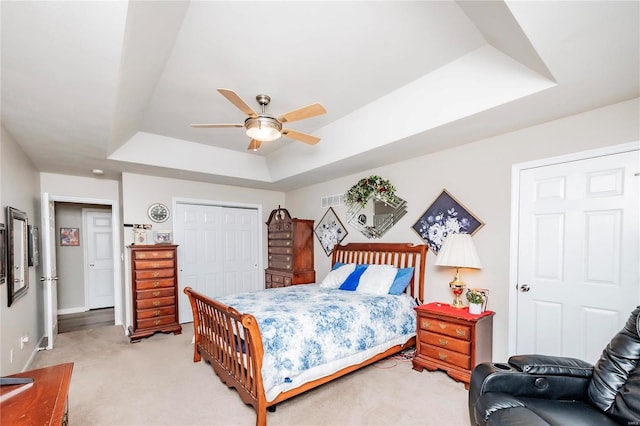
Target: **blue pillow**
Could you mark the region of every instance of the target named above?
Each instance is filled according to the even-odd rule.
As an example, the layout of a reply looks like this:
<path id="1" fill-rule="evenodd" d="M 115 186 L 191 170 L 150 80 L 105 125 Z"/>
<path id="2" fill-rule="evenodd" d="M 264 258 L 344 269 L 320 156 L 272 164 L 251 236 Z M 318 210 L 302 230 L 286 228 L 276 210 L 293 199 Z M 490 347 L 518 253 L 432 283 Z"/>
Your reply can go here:
<path id="1" fill-rule="evenodd" d="M 406 289 L 409 284 L 414 273 L 414 267 L 410 267 L 408 268 L 399 268 L 397 272 L 396 276 L 390 288 L 388 293 L 394 295 L 399 295 L 403 293 Z"/>
<path id="2" fill-rule="evenodd" d="M 368 266 L 368 265 L 364 264 L 355 265 L 357 266 L 354 271 L 350 274 L 339 288 L 342 290 L 355 291 L 359 283 L 360 277 L 364 273 Z"/>
<path id="3" fill-rule="evenodd" d="M 332 270 L 335 270 L 344 265 L 345 264 L 341 262 L 337 262 L 332 266 Z"/>

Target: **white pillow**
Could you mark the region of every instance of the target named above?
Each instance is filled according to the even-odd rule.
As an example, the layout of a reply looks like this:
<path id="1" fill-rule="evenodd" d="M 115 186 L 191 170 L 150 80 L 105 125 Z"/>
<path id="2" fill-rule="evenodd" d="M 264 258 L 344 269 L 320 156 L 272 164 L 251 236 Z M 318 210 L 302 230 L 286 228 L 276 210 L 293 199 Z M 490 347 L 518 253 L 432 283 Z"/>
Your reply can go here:
<path id="1" fill-rule="evenodd" d="M 342 284 L 347 278 L 355 269 L 356 265 L 355 263 L 349 263 L 341 266 L 329 272 L 320 284 L 320 287 L 327 288 L 339 288 Z"/>
<path id="2" fill-rule="evenodd" d="M 369 265 L 360 278 L 356 291 L 378 295 L 384 295 L 388 294 L 389 290 L 393 283 L 397 273 L 397 268 L 390 265 Z"/>

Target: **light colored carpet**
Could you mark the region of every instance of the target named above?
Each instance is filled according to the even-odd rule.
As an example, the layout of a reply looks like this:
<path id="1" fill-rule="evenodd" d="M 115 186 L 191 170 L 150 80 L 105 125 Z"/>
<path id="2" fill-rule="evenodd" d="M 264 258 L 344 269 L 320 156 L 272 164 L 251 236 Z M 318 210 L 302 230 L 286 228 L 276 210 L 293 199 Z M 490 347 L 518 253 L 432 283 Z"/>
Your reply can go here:
<path id="1" fill-rule="evenodd" d="M 69 418 L 72 425 L 255 425 L 255 413 L 251 407 L 242 403 L 235 390 L 227 388 L 204 361 L 193 363 L 192 324 L 184 324 L 182 335 L 158 334 L 134 344 L 129 343 L 120 326 L 103 327 L 60 334 L 56 340 L 54 350 L 39 352 L 34 361 L 33 369 L 73 361 L 74 366 L 69 396 Z M 387 359 L 277 405 L 277 411 L 266 416 L 269 426 L 289 425 L 468 425 L 467 393 L 462 383 L 458 383 L 441 372 L 417 372 L 411 369 L 411 361 Z"/>

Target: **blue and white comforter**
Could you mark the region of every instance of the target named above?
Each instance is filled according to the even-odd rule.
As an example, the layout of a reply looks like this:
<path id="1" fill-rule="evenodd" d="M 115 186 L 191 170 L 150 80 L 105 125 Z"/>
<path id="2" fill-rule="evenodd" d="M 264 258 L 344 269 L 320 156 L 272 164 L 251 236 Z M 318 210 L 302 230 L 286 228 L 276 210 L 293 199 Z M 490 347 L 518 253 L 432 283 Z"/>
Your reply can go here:
<path id="1" fill-rule="evenodd" d="M 346 366 L 358 363 L 397 344 L 403 344 L 416 333 L 415 302 L 406 294 L 398 296 L 390 295 L 379 296 L 359 292 L 322 288 L 315 284 L 310 284 L 231 295 L 218 298 L 220 302 L 233 307 L 243 313 L 251 313 L 256 317 L 261 333 L 264 350 L 262 373 L 267 400 L 271 401 L 281 392 L 297 387 L 307 382 L 333 373 Z"/>

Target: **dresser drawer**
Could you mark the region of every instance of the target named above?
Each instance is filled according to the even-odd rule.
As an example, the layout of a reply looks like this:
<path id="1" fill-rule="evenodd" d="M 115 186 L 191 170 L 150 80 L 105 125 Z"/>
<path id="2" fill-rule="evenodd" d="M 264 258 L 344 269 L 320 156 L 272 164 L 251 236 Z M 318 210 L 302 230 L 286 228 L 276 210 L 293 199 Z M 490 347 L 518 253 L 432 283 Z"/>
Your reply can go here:
<path id="1" fill-rule="evenodd" d="M 172 279 L 175 275 L 175 271 L 172 267 L 171 269 L 145 270 L 135 270 L 135 280 L 145 279 L 166 278 L 171 277 Z"/>
<path id="2" fill-rule="evenodd" d="M 143 309 L 157 308 L 159 307 L 173 305 L 175 304 L 175 297 L 174 296 L 170 297 L 162 297 L 150 299 L 136 300 L 136 307 L 138 310 Z"/>
<path id="3" fill-rule="evenodd" d="M 292 227 L 292 223 L 288 221 L 276 221 L 274 222 L 269 224 L 268 227 L 269 232 L 276 231 L 286 231 L 291 229 Z"/>
<path id="4" fill-rule="evenodd" d="M 139 320 L 158 317 L 162 316 L 171 315 L 175 314 L 175 306 L 166 306 L 154 309 L 147 309 L 138 311 L 137 316 Z"/>
<path id="5" fill-rule="evenodd" d="M 293 264 L 282 261 L 283 262 L 273 261 L 269 261 L 268 266 L 270 268 L 276 269 L 287 270 L 287 271 L 292 269 L 292 265 Z"/>
<path id="6" fill-rule="evenodd" d="M 460 339 L 469 340 L 471 339 L 470 331 L 472 327 L 465 325 L 457 324 L 433 318 L 420 317 L 419 322 L 419 327 L 424 330 L 455 337 Z"/>
<path id="7" fill-rule="evenodd" d="M 271 254 L 278 255 L 289 255 L 293 254 L 293 248 L 290 246 L 286 247 L 270 247 L 268 248 L 268 252 L 271 256 Z"/>
<path id="8" fill-rule="evenodd" d="M 420 353 L 437 361 L 462 368 L 466 370 L 470 370 L 471 356 L 462 354 L 445 349 L 421 343 Z"/>
<path id="9" fill-rule="evenodd" d="M 171 284 L 171 287 L 160 288 L 152 290 L 142 290 L 136 291 L 136 300 L 144 299 L 148 299 L 162 297 L 170 297 L 174 296 L 175 289 Z"/>
<path id="10" fill-rule="evenodd" d="M 292 246 L 292 241 L 290 240 L 269 240 L 268 242 L 268 246 L 273 247 L 288 247 Z"/>
<path id="11" fill-rule="evenodd" d="M 136 290 L 140 290 L 157 289 L 169 287 L 174 287 L 174 281 L 173 277 L 165 279 L 147 280 L 136 280 L 135 286 Z"/>
<path id="12" fill-rule="evenodd" d="M 155 327 L 175 323 L 176 321 L 175 315 L 168 315 L 170 316 L 156 317 L 158 318 L 142 319 L 137 321 L 137 327 L 141 329 Z"/>
<path id="13" fill-rule="evenodd" d="M 174 252 L 171 250 L 161 250 L 155 251 L 134 251 L 134 259 L 174 259 Z"/>
<path id="14" fill-rule="evenodd" d="M 271 239 L 291 239 L 292 237 L 292 233 L 290 232 L 270 232 L 268 236 L 270 240 Z"/>
<path id="15" fill-rule="evenodd" d="M 271 253 L 268 257 L 269 262 L 270 261 L 283 263 L 281 262 L 284 262 L 288 263 L 292 262 L 293 257 L 290 255 L 273 254 L 272 256 Z"/>
<path id="16" fill-rule="evenodd" d="M 291 278 L 280 275 L 272 274 L 266 274 L 271 278 L 267 280 L 274 284 L 280 284 L 286 286 L 290 286 L 291 284 Z"/>
<path id="17" fill-rule="evenodd" d="M 420 330 L 420 340 L 422 343 L 426 343 L 436 347 L 445 348 L 449 350 L 463 354 L 470 355 L 471 351 L 471 342 L 467 340 L 461 340 L 444 335 Z"/>
<path id="18" fill-rule="evenodd" d="M 135 260 L 135 269 L 138 270 L 155 269 L 170 268 L 174 267 L 174 260 Z"/>

